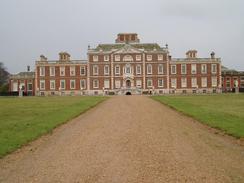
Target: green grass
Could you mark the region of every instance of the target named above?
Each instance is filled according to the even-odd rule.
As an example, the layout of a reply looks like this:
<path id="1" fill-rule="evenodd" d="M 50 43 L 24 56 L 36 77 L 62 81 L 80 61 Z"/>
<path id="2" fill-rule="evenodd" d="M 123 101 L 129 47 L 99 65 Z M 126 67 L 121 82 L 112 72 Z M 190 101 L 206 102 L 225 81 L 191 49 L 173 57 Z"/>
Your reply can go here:
<path id="1" fill-rule="evenodd" d="M 152 98 L 161 102 L 179 111 L 196 119 L 201 122 L 210 126 L 221 130 L 228 134 L 238 138 L 244 138 L 244 94 L 221 94 L 219 95 L 209 95 L 175 96 L 153 96 Z"/>
<path id="2" fill-rule="evenodd" d="M 105 97 L 93 97 L 88 96 L 84 97 L 25 97 L 21 98 L 15 97 L 0 97 L 0 157 L 2 157 L 8 153 L 13 151 L 25 144 L 33 140 L 42 135 L 52 131 L 52 129 L 56 127 L 61 124 L 66 122 L 106 99 Z"/>

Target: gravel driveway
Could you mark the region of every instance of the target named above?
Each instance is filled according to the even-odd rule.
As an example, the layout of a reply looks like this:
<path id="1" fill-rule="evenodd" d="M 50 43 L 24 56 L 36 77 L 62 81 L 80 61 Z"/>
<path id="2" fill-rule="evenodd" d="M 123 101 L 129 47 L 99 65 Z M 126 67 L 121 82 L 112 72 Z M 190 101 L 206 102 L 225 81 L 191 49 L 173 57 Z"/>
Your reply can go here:
<path id="1" fill-rule="evenodd" d="M 145 96 L 115 96 L 106 101 L 70 122 L 55 129 L 52 134 L 47 135 L 37 140 L 0 160 L 0 182 L 8 182 L 12 183 L 17 182 L 66 182 L 70 183 L 75 182 L 81 182 L 88 183 L 92 182 L 105 183 L 132 183 L 192 182 L 244 182 L 244 147 L 237 144 L 228 138 L 213 133 L 204 126 Z"/>

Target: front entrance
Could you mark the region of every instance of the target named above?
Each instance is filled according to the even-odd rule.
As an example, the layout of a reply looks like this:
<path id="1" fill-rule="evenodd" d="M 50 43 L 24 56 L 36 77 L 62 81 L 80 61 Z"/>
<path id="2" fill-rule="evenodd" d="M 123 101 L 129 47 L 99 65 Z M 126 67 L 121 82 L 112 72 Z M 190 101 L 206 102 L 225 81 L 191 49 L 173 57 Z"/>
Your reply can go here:
<path id="1" fill-rule="evenodd" d="M 126 88 L 131 88 L 131 81 L 130 80 L 126 80 Z"/>

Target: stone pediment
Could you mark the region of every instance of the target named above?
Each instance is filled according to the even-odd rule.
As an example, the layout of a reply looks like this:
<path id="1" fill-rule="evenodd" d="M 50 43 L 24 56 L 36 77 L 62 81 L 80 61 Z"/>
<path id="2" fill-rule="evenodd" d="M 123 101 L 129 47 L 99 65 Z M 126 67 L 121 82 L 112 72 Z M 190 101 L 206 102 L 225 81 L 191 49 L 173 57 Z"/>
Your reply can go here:
<path id="1" fill-rule="evenodd" d="M 141 53 L 143 52 L 129 44 L 125 44 L 124 46 L 115 52 L 116 54 L 125 53 Z"/>

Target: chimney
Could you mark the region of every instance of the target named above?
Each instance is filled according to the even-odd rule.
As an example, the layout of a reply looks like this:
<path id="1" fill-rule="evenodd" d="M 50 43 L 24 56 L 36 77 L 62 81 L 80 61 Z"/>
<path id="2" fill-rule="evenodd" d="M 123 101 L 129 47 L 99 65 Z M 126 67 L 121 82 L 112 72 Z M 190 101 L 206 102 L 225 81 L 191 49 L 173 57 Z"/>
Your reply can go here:
<path id="1" fill-rule="evenodd" d="M 189 58 L 197 58 L 197 50 L 190 50 L 186 52 L 186 57 Z"/>
<path id="2" fill-rule="evenodd" d="M 28 64 L 27 68 L 27 72 L 30 72 L 30 66 Z"/>
<path id="3" fill-rule="evenodd" d="M 44 55 L 40 55 L 40 61 L 47 61 L 47 59 Z"/>
<path id="4" fill-rule="evenodd" d="M 211 53 L 210 56 L 211 54 L 211 59 L 215 59 L 215 52 L 211 52 Z"/>

